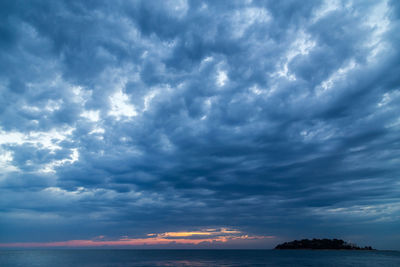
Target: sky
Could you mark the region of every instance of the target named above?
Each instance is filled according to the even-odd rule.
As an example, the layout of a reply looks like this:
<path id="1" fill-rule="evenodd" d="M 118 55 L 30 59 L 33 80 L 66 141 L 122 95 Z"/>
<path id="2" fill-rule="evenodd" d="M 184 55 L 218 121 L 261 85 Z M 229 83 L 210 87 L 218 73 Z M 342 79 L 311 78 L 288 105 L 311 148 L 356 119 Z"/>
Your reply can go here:
<path id="1" fill-rule="evenodd" d="M 156 1 L 77 1 L 3 0 L 0 6 L 0 247 L 122 247 L 145 248 L 272 248 L 280 242 L 303 238 L 340 238 L 363 246 L 368 245 L 381 249 L 400 249 L 400 1 L 250 1 Z"/>

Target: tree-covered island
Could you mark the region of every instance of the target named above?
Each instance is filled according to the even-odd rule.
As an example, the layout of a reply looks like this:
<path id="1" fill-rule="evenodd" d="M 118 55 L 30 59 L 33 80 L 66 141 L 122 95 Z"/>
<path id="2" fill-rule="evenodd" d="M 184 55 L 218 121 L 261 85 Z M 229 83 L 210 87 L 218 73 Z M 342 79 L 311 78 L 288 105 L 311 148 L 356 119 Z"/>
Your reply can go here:
<path id="1" fill-rule="evenodd" d="M 310 239 L 295 240 L 291 242 L 286 242 L 282 244 L 277 245 L 274 249 L 314 249 L 319 250 L 317 249 L 326 250 L 375 250 L 371 246 L 361 247 L 354 244 L 348 243 L 342 240 L 338 239 L 315 239 L 308 240 Z"/>

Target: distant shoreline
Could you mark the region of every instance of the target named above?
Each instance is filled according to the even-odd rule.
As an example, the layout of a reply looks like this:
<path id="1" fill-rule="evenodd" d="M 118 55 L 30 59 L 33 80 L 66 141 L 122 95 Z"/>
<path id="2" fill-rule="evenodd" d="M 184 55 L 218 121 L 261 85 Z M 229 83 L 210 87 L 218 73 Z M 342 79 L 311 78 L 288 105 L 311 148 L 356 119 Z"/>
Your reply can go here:
<path id="1" fill-rule="evenodd" d="M 308 239 L 296 240 L 289 242 L 287 242 L 277 245 L 274 250 L 333 250 L 358 250 L 373 251 L 377 251 L 370 246 L 360 247 L 354 244 L 348 243 L 342 240 L 338 239 L 317 239 Z"/>

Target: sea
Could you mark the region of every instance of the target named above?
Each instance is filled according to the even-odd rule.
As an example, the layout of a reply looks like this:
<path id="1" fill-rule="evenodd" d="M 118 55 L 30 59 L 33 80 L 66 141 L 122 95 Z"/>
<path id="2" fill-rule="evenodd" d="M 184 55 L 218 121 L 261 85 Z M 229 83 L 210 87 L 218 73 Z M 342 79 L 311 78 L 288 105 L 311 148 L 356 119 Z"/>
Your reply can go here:
<path id="1" fill-rule="evenodd" d="M 94 250 L 90 249 L 80 249 L 78 250 L 67 249 L 63 250 L 0 250 L 0 267 L 16 266 L 27 267 L 34 266 L 49 267 L 79 266 L 86 267 L 105 267 L 111 266 L 115 267 L 142 266 L 309 266 L 332 266 L 336 267 L 341 266 L 390 266 L 400 267 L 400 251 L 341 251 L 295 250 L 143 250 L 115 249 L 111 250 L 101 249 Z"/>

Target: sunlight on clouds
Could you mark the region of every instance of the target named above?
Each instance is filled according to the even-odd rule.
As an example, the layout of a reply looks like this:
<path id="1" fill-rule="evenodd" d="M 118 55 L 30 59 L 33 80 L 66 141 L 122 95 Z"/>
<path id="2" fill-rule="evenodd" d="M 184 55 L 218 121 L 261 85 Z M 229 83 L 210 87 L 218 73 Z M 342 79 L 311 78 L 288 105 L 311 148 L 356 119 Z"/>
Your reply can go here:
<path id="1" fill-rule="evenodd" d="M 187 0 L 169 0 L 165 2 L 167 3 L 166 7 L 169 12 L 170 15 L 178 18 L 182 18 L 185 17 L 189 8 Z"/>
<path id="2" fill-rule="evenodd" d="M 56 129 L 46 132 L 30 132 L 26 134 L 18 132 L 7 132 L 0 129 L 0 145 L 17 145 L 30 144 L 34 146 L 39 149 L 49 149 L 50 153 L 54 153 L 58 150 L 63 148 L 58 144 L 61 142 L 68 139 L 71 135 L 74 129 L 75 128 L 69 127 L 62 130 Z M 72 148 L 72 154 L 69 158 L 65 158 L 60 160 L 54 160 L 49 163 L 43 165 L 39 168 L 39 172 L 54 172 L 54 167 L 62 165 L 66 163 L 72 163 L 78 160 L 79 156 L 78 150 L 76 148 Z M 8 155 L 1 157 L 0 164 L 3 164 L 5 169 L 3 170 L 15 170 L 18 168 L 9 165 L 13 158 L 12 152 L 10 151 L 4 150 L 2 155 Z M 30 160 L 27 160 L 26 163 L 28 166 L 32 164 Z"/>
<path id="3" fill-rule="evenodd" d="M 284 57 L 284 61 L 277 65 L 278 70 L 270 76 L 274 77 L 284 77 L 290 81 L 295 81 L 296 79 L 295 75 L 291 73 L 288 67 L 289 63 L 298 55 L 305 55 L 309 54 L 311 50 L 315 47 L 316 43 L 311 37 L 310 35 L 306 33 L 301 29 L 297 34 L 297 36 L 290 46 Z"/>
<path id="4" fill-rule="evenodd" d="M 79 160 L 79 153 L 76 147 L 70 150 L 72 150 L 72 154 L 70 158 L 66 158 L 61 160 L 52 161 L 51 163 L 45 165 L 40 171 L 46 173 L 48 173 L 55 172 L 54 168 L 58 166 L 61 166 L 67 163 L 71 164 Z"/>
<path id="5" fill-rule="evenodd" d="M 47 197 L 55 199 L 59 199 L 68 201 L 69 200 L 77 200 L 83 198 L 88 198 L 96 196 L 96 194 L 101 194 L 103 198 L 109 198 L 107 199 L 114 197 L 116 193 L 115 192 L 111 190 L 101 189 L 93 189 L 82 187 L 78 187 L 74 190 L 66 190 L 59 187 L 53 186 L 52 187 L 48 187 L 42 190 L 42 192 L 48 193 Z"/>
<path id="6" fill-rule="evenodd" d="M 217 77 L 216 82 L 217 80 L 217 85 L 220 87 L 224 86 L 228 80 L 228 77 L 226 72 L 222 70 L 219 70 L 217 73 Z"/>
<path id="7" fill-rule="evenodd" d="M 92 136 L 98 140 L 104 140 L 105 129 L 100 127 L 94 127 L 94 129 L 88 133 L 90 134 L 88 135 L 94 135 Z"/>
<path id="8" fill-rule="evenodd" d="M 365 25 L 369 27 L 372 31 L 371 35 L 366 45 L 371 50 L 369 55 L 367 59 L 369 63 L 373 62 L 379 54 L 387 49 L 388 45 L 384 39 L 384 35 L 389 29 L 390 22 L 388 16 L 389 12 L 388 3 L 387 1 L 378 1 L 376 5 L 370 14 L 366 16 Z"/>
<path id="9" fill-rule="evenodd" d="M 94 122 L 98 122 L 100 119 L 100 111 L 98 110 L 85 110 L 82 114 L 81 112 L 81 116 L 89 120 Z"/>
<path id="10" fill-rule="evenodd" d="M 90 90 L 85 90 L 80 86 L 74 86 L 70 88 L 73 94 L 73 99 L 72 99 L 74 102 L 83 104 L 89 99 L 92 94 L 92 91 Z"/>
<path id="11" fill-rule="evenodd" d="M 60 109 L 63 102 L 62 100 L 56 100 L 58 101 L 50 100 L 49 100 L 44 108 L 44 109 L 48 111 L 53 112 Z"/>
<path id="12" fill-rule="evenodd" d="M 149 110 L 151 101 L 154 97 L 158 95 L 159 91 L 158 90 L 155 90 L 151 91 L 147 94 L 145 95 L 144 100 L 144 107 L 143 111 L 145 111 Z"/>
<path id="13" fill-rule="evenodd" d="M 250 8 L 246 8 L 243 10 L 238 11 L 234 13 L 232 20 L 233 25 L 235 25 L 231 28 L 234 29 L 233 33 L 233 37 L 236 38 L 241 38 L 248 28 L 252 26 L 253 24 L 257 24 L 258 25 L 263 23 L 267 23 L 271 20 L 271 16 L 266 8 L 260 8 L 252 7 Z"/>
<path id="14" fill-rule="evenodd" d="M 0 145 L 5 144 L 20 144 L 24 143 L 24 139 L 25 137 L 22 133 L 16 132 L 8 132 L 1 130 L 0 131 Z"/>
<path id="15" fill-rule="evenodd" d="M 293 43 L 292 42 L 291 48 L 288 52 L 286 57 L 289 63 L 295 56 L 300 55 L 307 55 L 316 45 L 316 43 L 312 38 L 310 34 L 308 34 L 302 30 L 298 32 L 297 37 Z"/>
<path id="16" fill-rule="evenodd" d="M 389 203 L 387 204 L 381 204 L 361 205 L 357 205 L 349 207 L 325 208 L 313 208 L 312 212 L 328 219 L 334 216 L 340 216 L 350 218 L 363 218 L 367 222 L 387 221 L 386 222 L 392 221 L 396 221 L 400 219 L 400 203 Z"/>
<path id="17" fill-rule="evenodd" d="M 377 105 L 378 107 L 382 108 L 391 104 L 394 104 L 393 101 L 399 101 L 400 99 L 400 89 L 396 89 L 398 90 L 392 90 L 394 91 L 384 93 L 381 100 Z"/>
<path id="18" fill-rule="evenodd" d="M 306 128 L 301 130 L 299 134 L 300 134 L 302 141 L 306 143 L 321 142 L 325 142 L 334 137 L 338 137 L 340 135 L 339 134 L 336 129 L 329 125 L 326 125 L 322 123 L 317 123 L 312 127 L 308 127 Z"/>
<path id="19" fill-rule="evenodd" d="M 42 110 L 39 107 L 30 105 L 24 105 L 20 108 L 23 110 L 31 113 L 38 113 Z"/>
<path id="20" fill-rule="evenodd" d="M 187 237 L 208 235 L 212 235 L 212 233 L 210 232 L 167 232 L 165 233 L 159 234 L 156 236 L 163 237 Z"/>
<path id="21" fill-rule="evenodd" d="M 258 95 L 262 94 L 263 92 L 262 88 L 261 90 L 259 86 L 255 85 L 249 88 L 249 89 L 253 94 Z"/>
<path id="22" fill-rule="evenodd" d="M 74 128 L 70 127 L 65 130 L 52 130 L 48 132 L 32 132 L 28 135 L 28 139 L 24 142 L 30 142 L 42 145 L 43 147 L 48 148 L 52 150 L 62 148 L 57 144 L 60 142 L 66 139 L 71 135 Z"/>
<path id="23" fill-rule="evenodd" d="M 200 70 L 203 70 L 208 66 L 214 61 L 214 58 L 211 56 L 207 56 L 209 57 L 206 57 L 203 59 L 202 60 L 199 67 Z"/>
<path id="24" fill-rule="evenodd" d="M 61 149 L 58 143 L 68 138 L 73 132 L 74 128 L 68 127 L 61 130 L 54 129 L 47 132 L 32 131 L 26 134 L 14 131 L 10 132 L 7 132 L 0 129 L 0 145 L 5 144 L 15 144 L 20 145 L 24 143 L 29 143 L 39 147 L 46 148 L 52 150 Z"/>
<path id="25" fill-rule="evenodd" d="M 7 172 L 18 171 L 18 168 L 13 165 L 12 164 L 13 156 L 12 158 L 12 153 L 9 151 L 4 150 L 0 148 L 0 169 L 3 173 Z"/>
<path id="26" fill-rule="evenodd" d="M 400 117 L 396 117 L 398 118 L 395 118 L 393 122 L 385 126 L 385 128 L 396 128 L 400 129 Z"/>
<path id="27" fill-rule="evenodd" d="M 344 66 L 340 68 L 336 71 L 327 79 L 323 81 L 320 85 L 316 87 L 316 93 L 317 97 L 318 97 L 327 92 L 331 89 L 334 88 L 335 83 L 339 82 L 340 81 L 346 80 L 347 76 L 351 71 L 357 67 L 358 67 L 358 64 L 352 59 Z"/>
<path id="28" fill-rule="evenodd" d="M 226 234 L 238 234 L 242 232 L 237 230 L 226 228 L 221 228 L 220 232 Z"/>
<path id="29" fill-rule="evenodd" d="M 184 244 L 197 245 L 207 243 L 227 243 L 231 241 L 239 242 L 242 241 L 252 241 L 268 239 L 272 239 L 276 236 L 260 236 L 244 234 L 236 230 L 230 230 L 227 228 L 221 228 L 220 230 L 212 229 L 206 229 L 201 231 L 181 232 L 151 233 L 142 238 L 130 238 L 127 236 L 122 236 L 121 238 L 112 240 L 105 240 L 106 236 L 101 235 L 89 240 L 74 240 L 55 242 L 40 242 L 18 243 L 0 243 L 0 247 L 88 247 L 111 246 L 127 246 L 150 245 Z"/>
<path id="30" fill-rule="evenodd" d="M 376 105 L 376 107 L 380 110 L 380 114 L 389 114 L 395 112 L 397 107 L 400 100 L 400 89 L 395 89 L 395 90 L 388 92 L 384 93 L 381 97 L 381 99 Z M 391 130 L 395 130 L 396 128 L 400 128 L 400 116 L 397 115 L 399 114 L 394 113 L 385 125 L 386 130 L 387 129 L 394 128 Z"/>
<path id="31" fill-rule="evenodd" d="M 137 116 L 137 112 L 132 104 L 130 104 L 128 95 L 125 94 L 120 90 L 110 97 L 111 109 L 108 114 L 112 116 L 115 116 L 118 121 L 124 117 L 130 118 L 131 117 Z"/>
<path id="32" fill-rule="evenodd" d="M 212 99 L 211 97 L 207 97 L 204 101 L 203 103 L 204 107 L 204 111 L 203 116 L 200 117 L 201 122 L 202 121 L 205 121 L 207 119 L 210 112 L 212 108 Z"/>
<path id="33" fill-rule="evenodd" d="M 314 14 L 314 19 L 313 17 L 312 21 L 315 22 L 322 18 L 331 12 L 339 9 L 340 7 L 340 1 L 338 0 L 325 0 L 321 6 L 321 7 L 316 10 Z"/>
<path id="34" fill-rule="evenodd" d="M 157 234 L 155 235 L 158 237 L 163 237 L 161 238 L 168 237 L 184 237 L 205 236 L 217 236 L 231 234 L 241 234 L 242 232 L 237 230 L 226 228 L 222 228 L 220 229 L 204 229 L 200 231 L 182 232 L 168 232 Z"/>

